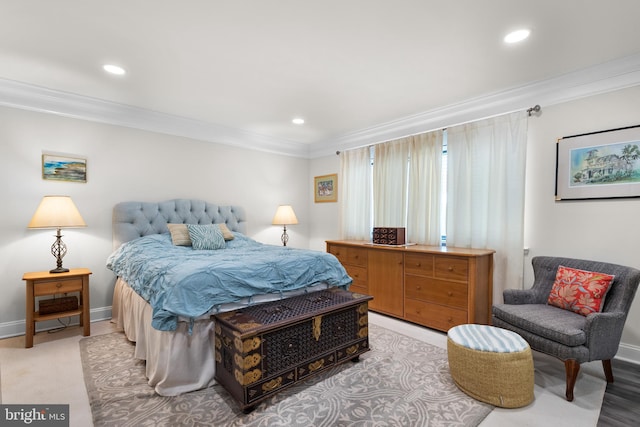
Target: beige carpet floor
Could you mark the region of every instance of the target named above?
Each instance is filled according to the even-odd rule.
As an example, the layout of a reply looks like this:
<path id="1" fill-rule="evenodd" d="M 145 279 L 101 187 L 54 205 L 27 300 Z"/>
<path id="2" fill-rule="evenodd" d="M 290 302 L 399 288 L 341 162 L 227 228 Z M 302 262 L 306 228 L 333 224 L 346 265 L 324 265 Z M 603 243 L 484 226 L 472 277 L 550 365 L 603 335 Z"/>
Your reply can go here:
<path id="1" fill-rule="evenodd" d="M 92 417 L 83 377 L 78 341 L 82 338 L 80 327 L 71 327 L 64 331 L 52 334 L 41 332 L 35 336 L 35 346 L 30 349 L 24 349 L 24 336 L 0 340 L 0 403 L 9 404 L 41 403 L 50 404 L 70 404 L 70 426 L 75 427 L 92 427 Z M 606 385 L 599 361 L 583 365 L 575 389 L 575 402 L 567 402 L 564 398 L 564 366 L 558 360 L 534 352 L 535 378 L 535 400 L 531 405 L 517 409 L 494 409 L 479 426 L 484 427 L 518 426 L 518 427 L 559 425 L 566 426 L 596 426 Z M 383 316 L 371 313 L 370 322 L 446 349 L 446 335 Z M 107 333 L 116 330 L 109 321 L 92 323 L 92 335 Z"/>

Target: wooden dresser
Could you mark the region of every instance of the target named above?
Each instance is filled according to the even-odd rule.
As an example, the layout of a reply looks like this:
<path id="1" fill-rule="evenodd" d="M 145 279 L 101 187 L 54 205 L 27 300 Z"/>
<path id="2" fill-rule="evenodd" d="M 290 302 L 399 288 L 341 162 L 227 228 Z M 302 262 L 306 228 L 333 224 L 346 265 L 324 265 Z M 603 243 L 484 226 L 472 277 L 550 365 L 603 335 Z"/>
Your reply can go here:
<path id="1" fill-rule="evenodd" d="M 350 290 L 373 296 L 368 306 L 372 310 L 445 332 L 453 326 L 468 323 L 490 324 L 492 299 L 493 250 L 414 245 L 396 247 L 377 245 L 360 241 L 327 241 L 327 251 L 338 258 L 353 280 Z"/>

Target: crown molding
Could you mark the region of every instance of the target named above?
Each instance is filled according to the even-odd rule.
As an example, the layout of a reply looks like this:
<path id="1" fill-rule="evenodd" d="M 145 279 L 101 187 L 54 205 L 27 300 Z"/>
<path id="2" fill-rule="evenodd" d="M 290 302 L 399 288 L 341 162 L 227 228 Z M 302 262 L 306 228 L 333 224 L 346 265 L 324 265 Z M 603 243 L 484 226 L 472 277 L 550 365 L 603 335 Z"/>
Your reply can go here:
<path id="1" fill-rule="evenodd" d="M 126 127 L 227 145 L 277 154 L 305 158 L 309 158 L 309 145 L 275 138 L 238 129 L 158 112 L 95 98 L 78 95 L 6 79 L 0 79 L 0 105 L 15 108 Z"/>
<path id="2" fill-rule="evenodd" d="M 88 97 L 5 79 L 0 79 L 0 105 L 15 108 L 149 131 L 277 154 L 311 159 L 330 155 L 338 151 L 355 148 L 497 115 L 525 109 L 537 104 L 545 107 L 603 93 L 640 85 L 640 53 L 556 77 L 501 91 L 406 117 L 318 142 L 309 145 L 275 138 L 238 129 L 144 109 L 95 98 Z"/>
<path id="3" fill-rule="evenodd" d="M 562 103 L 586 97 L 640 85 L 640 53 L 549 79 L 540 81 L 475 98 L 459 103 L 417 114 L 329 139 L 312 145 L 309 155 L 313 158 L 331 155 L 336 152 L 360 147 L 403 137 L 498 115 L 526 109 L 538 104 L 544 107 Z"/>

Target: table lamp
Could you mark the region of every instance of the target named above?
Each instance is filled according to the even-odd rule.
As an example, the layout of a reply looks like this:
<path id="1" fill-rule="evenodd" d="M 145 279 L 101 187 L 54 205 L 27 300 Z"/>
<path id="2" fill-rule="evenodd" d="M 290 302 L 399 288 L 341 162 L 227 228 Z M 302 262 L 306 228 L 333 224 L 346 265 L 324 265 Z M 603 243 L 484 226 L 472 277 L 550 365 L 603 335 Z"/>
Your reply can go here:
<path id="1" fill-rule="evenodd" d="M 62 267 L 62 259 L 66 254 L 67 248 L 62 239 L 61 228 L 68 228 L 87 227 L 77 208 L 69 196 L 44 196 L 31 220 L 28 225 L 28 228 L 57 228 L 56 240 L 51 247 L 51 253 L 56 258 L 57 264 L 57 268 L 50 270 L 50 273 L 60 273 L 67 272 L 70 270 Z"/>
<path id="2" fill-rule="evenodd" d="M 281 239 L 283 246 L 286 246 L 289 238 L 288 238 L 286 226 L 294 224 L 298 224 L 297 218 L 291 206 L 289 205 L 281 205 L 278 207 L 272 222 L 273 225 L 284 225 L 283 233 Z"/>

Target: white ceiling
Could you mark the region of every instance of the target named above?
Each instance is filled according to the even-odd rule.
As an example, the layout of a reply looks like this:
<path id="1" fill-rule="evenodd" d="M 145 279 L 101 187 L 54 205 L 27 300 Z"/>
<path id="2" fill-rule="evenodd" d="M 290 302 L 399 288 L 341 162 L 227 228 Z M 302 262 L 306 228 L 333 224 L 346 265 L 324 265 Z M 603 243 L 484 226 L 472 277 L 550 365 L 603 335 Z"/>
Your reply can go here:
<path id="1" fill-rule="evenodd" d="M 0 94 L 8 98 L 13 83 L 27 83 L 30 90 L 53 89 L 58 97 L 77 104 L 103 100 L 102 109 L 130 106 L 132 115 L 149 110 L 182 121 L 178 126 L 198 124 L 201 129 L 225 129 L 231 139 L 254 141 L 265 140 L 308 151 L 370 129 L 473 100 L 494 99 L 499 95 L 586 69 L 640 53 L 640 1 L 634 0 L 293 0 L 189 0 L 0 0 L 0 77 L 5 85 Z M 508 31 L 522 27 L 531 28 L 531 38 L 518 45 L 505 45 L 501 40 Z M 123 77 L 108 76 L 101 68 L 104 63 L 121 64 L 129 73 Z M 294 115 L 306 118 L 303 127 L 290 123 Z"/>

